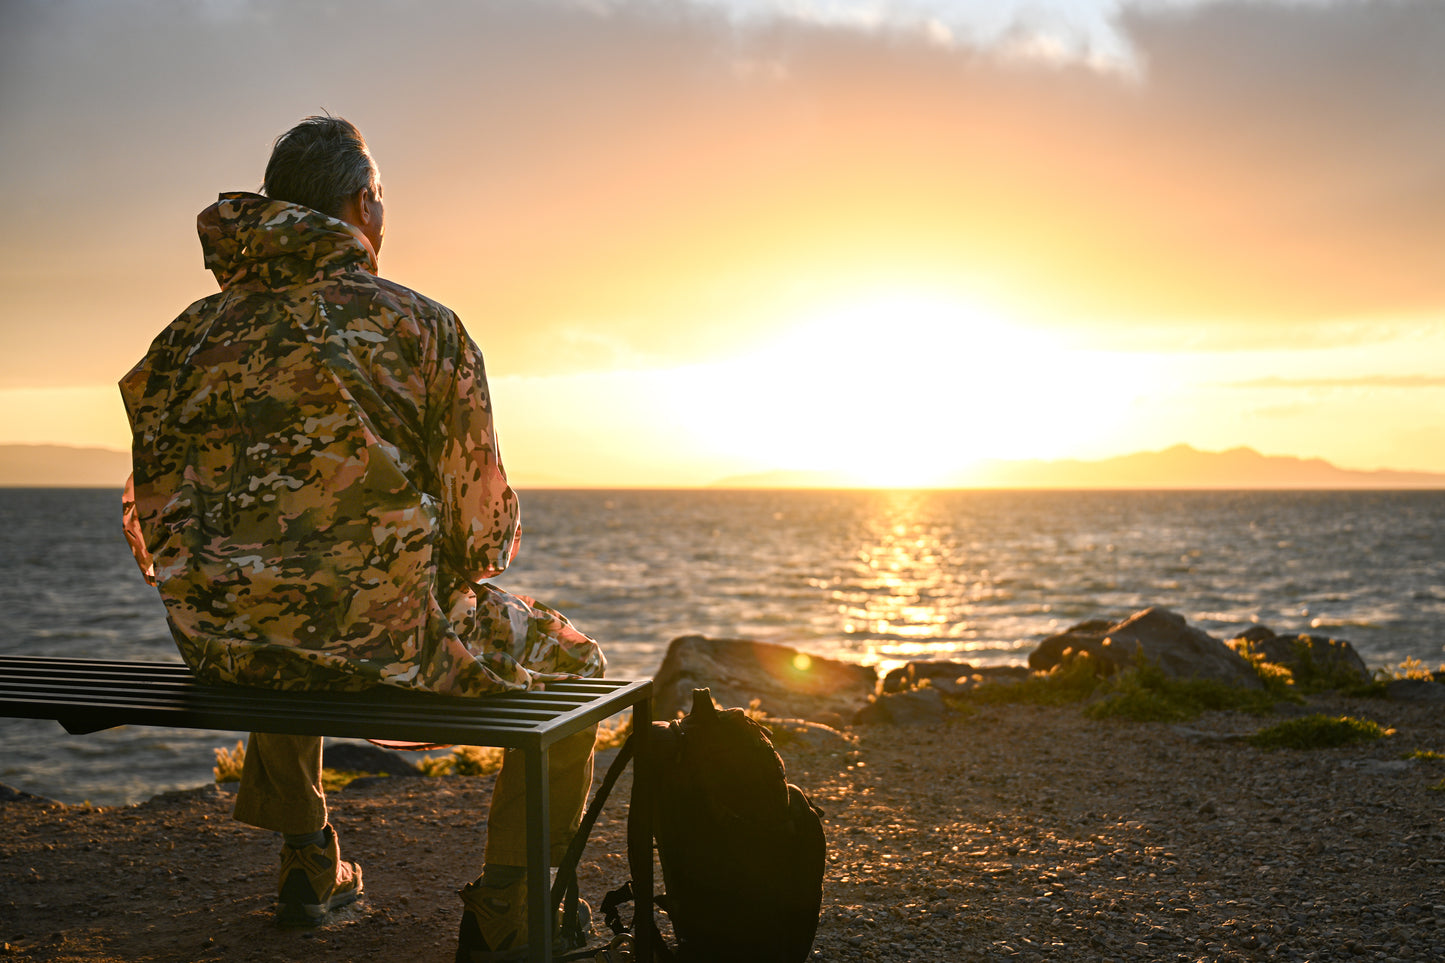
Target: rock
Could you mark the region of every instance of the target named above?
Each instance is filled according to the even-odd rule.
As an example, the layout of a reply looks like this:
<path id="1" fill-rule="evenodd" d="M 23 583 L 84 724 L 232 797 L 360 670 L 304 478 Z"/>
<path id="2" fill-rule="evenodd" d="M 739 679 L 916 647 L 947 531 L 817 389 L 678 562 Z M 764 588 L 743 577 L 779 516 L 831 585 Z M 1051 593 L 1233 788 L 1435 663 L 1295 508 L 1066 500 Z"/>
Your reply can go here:
<path id="1" fill-rule="evenodd" d="M 954 678 L 940 676 L 936 678 L 923 680 L 924 687 L 934 689 L 943 695 L 956 696 L 963 694 L 973 687 L 970 676 L 961 676 Z"/>
<path id="2" fill-rule="evenodd" d="M 1231 642 L 1241 640 L 1252 643 L 1259 643 L 1276 637 L 1276 634 L 1266 626 L 1255 624 L 1242 632 Z"/>
<path id="3" fill-rule="evenodd" d="M 1365 663 L 1349 641 L 1314 635 L 1278 635 L 1265 626 L 1255 625 L 1227 643 L 1236 652 L 1247 650 L 1263 657 L 1264 661 L 1289 668 L 1299 682 L 1319 680 L 1337 684 L 1348 681 L 1369 682 L 1371 675 Z"/>
<path id="4" fill-rule="evenodd" d="M 922 680 L 946 679 L 951 681 L 974 672 L 972 663 L 941 660 L 909 662 L 890 671 L 882 680 L 881 691 L 887 693 L 919 688 Z"/>
<path id="5" fill-rule="evenodd" d="M 26 803 L 53 806 L 63 805 L 54 800 L 23 791 L 0 782 L 0 804 L 9 803 Z"/>
<path id="6" fill-rule="evenodd" d="M 1047 671 L 1081 653 L 1085 653 L 1100 660 L 1094 663 L 1106 671 L 1113 671 L 1112 667 L 1103 658 L 1103 644 L 1108 632 L 1118 622 L 1102 619 L 1095 619 L 1076 624 L 1062 633 L 1045 638 L 1028 657 L 1029 667 L 1036 671 Z"/>
<path id="7" fill-rule="evenodd" d="M 1110 674 L 1133 666 L 1139 656 L 1155 665 L 1168 675 L 1180 678 L 1208 679 L 1246 688 L 1262 688 L 1263 684 L 1250 664 L 1223 642 L 1188 624 L 1182 615 L 1161 607 L 1151 607 L 1101 631 L 1098 620 L 1079 624 L 1061 635 L 1047 638 L 1029 657 L 1030 667 L 1037 671 L 1046 671 L 1085 651 L 1093 658 L 1100 674 Z"/>
<path id="8" fill-rule="evenodd" d="M 350 772 L 363 772 L 375 775 L 405 776 L 421 776 L 420 770 L 398 753 L 363 743 L 327 741 L 324 746 L 323 767 Z"/>
<path id="9" fill-rule="evenodd" d="M 923 688 L 933 688 L 945 695 L 961 695 L 983 684 L 1014 684 L 1030 677 L 1030 670 L 1022 666 L 975 667 L 971 663 L 940 660 L 911 662 L 890 671 L 881 683 L 880 695 Z"/>
<path id="10" fill-rule="evenodd" d="M 1204 730 L 1184 725 L 1174 725 L 1169 728 L 1178 735 L 1195 742 L 1209 744 L 1226 744 L 1240 741 L 1242 737 L 1235 734 Z"/>
<path id="11" fill-rule="evenodd" d="M 956 681 L 964 691 L 986 685 L 1012 685 L 1020 683 L 1031 677 L 1032 672 L 1027 666 L 995 666 L 978 668 L 965 679 L 961 678 Z"/>
<path id="12" fill-rule="evenodd" d="M 200 786 L 169 791 L 158 794 L 145 801 L 145 805 L 159 807 L 186 807 L 197 801 L 201 801 L 228 795 L 228 790 L 213 783 L 208 783 Z"/>
<path id="13" fill-rule="evenodd" d="M 1397 774 L 1413 768 L 1417 763 L 1412 759 L 1363 759 L 1361 760 L 1347 760 L 1341 763 L 1342 768 L 1356 769 L 1367 773 L 1378 774 Z"/>
<path id="14" fill-rule="evenodd" d="M 1121 668 L 1133 664 L 1136 654 L 1157 665 L 1167 674 L 1182 678 L 1210 679 L 1247 688 L 1262 688 L 1263 684 L 1250 664 L 1221 641 L 1195 627 L 1189 626 L 1183 616 L 1162 607 L 1152 607 L 1134 615 L 1124 622 L 1110 629 L 1102 647 Z"/>
<path id="15" fill-rule="evenodd" d="M 942 693 L 932 687 L 926 687 L 921 689 L 879 694 L 874 700 L 860 709 L 855 716 L 855 724 L 874 724 L 917 725 L 938 723 L 948 719 L 949 711 L 943 700 Z"/>
<path id="16" fill-rule="evenodd" d="M 1445 684 L 1433 680 L 1423 679 L 1394 679 L 1387 683 L 1387 696 L 1390 700 L 1416 702 L 1445 702 Z"/>
<path id="17" fill-rule="evenodd" d="M 726 707 L 748 707 L 755 698 L 767 716 L 820 721 L 825 718 L 851 718 L 859 705 L 863 704 L 876 688 L 877 674 L 872 668 L 809 654 L 787 646 L 740 639 L 715 639 L 694 635 L 674 639 L 654 679 L 653 711 L 655 720 L 666 721 L 690 708 L 694 688 L 710 687 L 714 700 Z"/>

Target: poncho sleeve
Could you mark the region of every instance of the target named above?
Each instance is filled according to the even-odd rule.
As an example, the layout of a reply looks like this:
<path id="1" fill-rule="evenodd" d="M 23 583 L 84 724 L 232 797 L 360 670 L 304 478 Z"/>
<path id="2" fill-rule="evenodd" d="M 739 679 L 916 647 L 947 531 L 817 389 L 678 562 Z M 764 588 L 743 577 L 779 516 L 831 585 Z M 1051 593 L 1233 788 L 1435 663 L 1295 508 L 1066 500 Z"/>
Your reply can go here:
<path id="1" fill-rule="evenodd" d="M 435 437 L 440 449 L 435 461 L 440 494 L 444 560 L 456 574 L 474 583 L 502 574 L 514 558 L 520 544 L 520 507 L 516 494 L 509 486 L 499 452 L 482 353 L 457 321 L 450 366 L 452 374 L 442 395 L 439 428 Z"/>

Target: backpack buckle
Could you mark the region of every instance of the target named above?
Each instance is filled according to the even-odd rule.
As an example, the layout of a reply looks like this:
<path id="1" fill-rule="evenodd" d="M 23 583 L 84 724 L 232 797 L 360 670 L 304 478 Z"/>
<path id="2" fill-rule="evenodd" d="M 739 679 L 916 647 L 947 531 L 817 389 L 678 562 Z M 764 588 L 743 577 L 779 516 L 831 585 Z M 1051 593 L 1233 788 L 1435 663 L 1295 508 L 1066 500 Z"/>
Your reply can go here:
<path id="1" fill-rule="evenodd" d="M 595 963 L 634 963 L 635 957 L 633 936 L 624 933 L 616 936 L 602 949 L 598 952 L 595 958 Z"/>

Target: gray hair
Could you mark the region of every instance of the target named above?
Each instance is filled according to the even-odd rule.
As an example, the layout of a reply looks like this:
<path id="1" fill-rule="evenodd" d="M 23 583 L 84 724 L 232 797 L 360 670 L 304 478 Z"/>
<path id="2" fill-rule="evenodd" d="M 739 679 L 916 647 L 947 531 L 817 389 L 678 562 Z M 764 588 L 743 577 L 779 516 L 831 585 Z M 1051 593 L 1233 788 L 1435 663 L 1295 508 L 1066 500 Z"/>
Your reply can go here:
<path id="1" fill-rule="evenodd" d="M 347 199 L 363 189 L 375 197 L 378 190 L 377 170 L 363 137 L 354 125 L 342 118 L 326 115 L 308 117 L 276 139 L 265 173 L 262 192 L 269 197 L 302 205 L 333 217 L 339 216 Z"/>

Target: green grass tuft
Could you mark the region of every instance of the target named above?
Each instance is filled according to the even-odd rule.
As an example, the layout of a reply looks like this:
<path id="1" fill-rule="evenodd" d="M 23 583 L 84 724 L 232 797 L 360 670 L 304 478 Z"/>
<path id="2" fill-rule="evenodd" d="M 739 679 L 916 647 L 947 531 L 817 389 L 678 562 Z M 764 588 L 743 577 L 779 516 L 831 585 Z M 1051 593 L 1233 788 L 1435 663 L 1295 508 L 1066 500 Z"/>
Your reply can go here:
<path id="1" fill-rule="evenodd" d="M 505 750 L 497 747 L 459 746 L 453 752 L 454 764 L 452 772 L 459 776 L 479 776 L 497 772 L 502 766 Z"/>
<path id="2" fill-rule="evenodd" d="M 620 747 L 631 734 L 633 726 L 632 714 L 629 712 L 614 725 L 605 720 L 599 724 L 595 746 L 595 750 L 599 751 L 612 748 Z"/>
<path id="3" fill-rule="evenodd" d="M 422 757 L 415 764 L 422 775 L 427 777 L 462 776 L 480 776 L 497 772 L 502 766 L 505 750 L 497 747 L 457 746 L 449 754 Z M 630 714 L 615 725 L 601 724 L 598 730 L 596 749 L 600 750 L 620 746 L 631 732 L 631 719 Z"/>
<path id="4" fill-rule="evenodd" d="M 963 695 L 947 698 L 951 705 L 963 709 L 985 704 L 1016 703 L 1056 706 L 1093 700 L 1084 712 L 1092 718 L 1123 718 L 1135 721 L 1183 721 L 1209 710 L 1237 710 L 1260 714 L 1270 712 L 1278 701 L 1302 701 L 1276 673 L 1264 679 L 1266 687 L 1262 690 L 1238 687 L 1211 680 L 1172 678 L 1154 664 L 1140 659 L 1132 668 L 1104 678 L 1097 673 L 1095 661 L 1081 654 L 1045 673 L 1036 673 L 1020 683 L 982 685 Z"/>
<path id="5" fill-rule="evenodd" d="M 424 777 L 439 777 L 452 775 L 463 776 L 479 776 L 498 771 L 501 767 L 504 755 L 504 749 L 493 747 L 457 746 L 449 755 L 424 757 L 417 761 L 416 767 Z"/>
<path id="6" fill-rule="evenodd" d="M 220 784 L 240 781 L 245 754 L 245 741 L 238 741 L 233 749 L 228 750 L 223 747 L 213 749 L 216 760 L 216 765 L 213 769 L 216 784 Z"/>
<path id="7" fill-rule="evenodd" d="M 1266 688 L 1276 696 L 1298 702 L 1300 693 L 1315 693 L 1327 691 L 1338 691 L 1354 695 L 1371 695 L 1375 687 L 1372 682 L 1364 681 L 1341 661 L 1331 662 L 1317 662 L 1310 644 L 1303 635 L 1290 641 L 1295 654 L 1293 668 L 1268 661 L 1253 645 L 1243 640 L 1236 641 L 1236 652 L 1251 663 Z"/>
<path id="8" fill-rule="evenodd" d="M 363 771 L 343 770 L 323 768 L 321 776 L 322 788 L 328 793 L 337 792 L 357 779 L 365 777 L 376 776 L 384 774 Z"/>
<path id="9" fill-rule="evenodd" d="M 1394 733 L 1393 729 L 1385 729 L 1373 721 L 1348 716 L 1332 717 L 1321 714 L 1313 714 L 1284 721 L 1262 729 L 1246 738 L 1249 744 L 1262 749 L 1309 749 L 1330 748 L 1375 740 Z"/>
<path id="10" fill-rule="evenodd" d="M 1151 663 L 1140 661 L 1132 668 L 1109 679 L 1101 691 L 1102 697 L 1084 711 L 1092 718 L 1118 717 L 1138 721 L 1184 721 L 1211 710 L 1235 710 L 1261 714 L 1270 712 L 1282 697 L 1269 690 L 1246 689 L 1212 680 L 1173 678 Z"/>
<path id="11" fill-rule="evenodd" d="M 1432 672 L 1422 660 L 1412 657 L 1407 657 L 1397 666 L 1385 671 L 1387 679 L 1392 680 L 1399 679 L 1422 680 L 1430 680 L 1434 677 Z M 1445 666 L 1441 666 L 1441 670 L 1445 670 Z"/>
<path id="12" fill-rule="evenodd" d="M 1396 666 L 1376 669 L 1372 680 L 1362 683 L 1357 680 L 1351 684 L 1338 686 L 1344 694 L 1355 697 L 1388 698 L 1389 692 L 1389 683 L 1396 680 L 1431 680 L 1435 675 L 1422 660 L 1411 657 L 1404 660 Z M 1445 672 L 1445 663 L 1435 671 Z"/>
<path id="13" fill-rule="evenodd" d="M 1198 714 L 1197 710 L 1172 698 L 1167 694 L 1148 687 L 1126 683 L 1118 686 L 1101 700 L 1085 707 L 1085 715 L 1093 719 L 1120 718 L 1141 722 L 1170 722 L 1186 720 Z"/>
<path id="14" fill-rule="evenodd" d="M 443 756 L 424 756 L 418 759 L 415 765 L 419 772 L 426 777 L 442 777 L 452 774 L 455 766 L 455 755 L 450 754 Z"/>
<path id="15" fill-rule="evenodd" d="M 1296 686 L 1306 692 L 1319 692 L 1332 690 L 1351 691 L 1368 688 L 1369 683 L 1364 681 L 1340 659 L 1334 662 L 1315 662 L 1313 651 L 1305 637 L 1301 636 L 1292 641 L 1297 663 L 1293 673 Z M 1340 645 L 1334 640 L 1330 640 L 1331 647 Z"/>
<path id="16" fill-rule="evenodd" d="M 1407 753 L 1403 754 L 1401 758 L 1410 760 L 1431 761 L 1440 761 L 1445 760 L 1445 753 L 1441 753 L 1433 750 L 1426 750 L 1418 749 Z"/>
<path id="17" fill-rule="evenodd" d="M 1266 661 L 1249 658 L 1257 675 L 1269 693 L 1277 699 L 1297 700 L 1299 696 L 1295 689 L 1296 679 L 1295 675 L 1288 667 Z"/>
<path id="18" fill-rule="evenodd" d="M 960 696 L 946 696 L 945 701 L 959 708 L 981 705 L 1000 704 L 1025 704 L 1058 706 L 1082 701 L 1090 697 L 1102 683 L 1090 658 L 1083 656 L 1070 659 L 1046 673 L 1034 673 L 1022 681 L 1011 683 L 991 683 L 977 686 Z"/>

